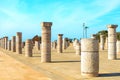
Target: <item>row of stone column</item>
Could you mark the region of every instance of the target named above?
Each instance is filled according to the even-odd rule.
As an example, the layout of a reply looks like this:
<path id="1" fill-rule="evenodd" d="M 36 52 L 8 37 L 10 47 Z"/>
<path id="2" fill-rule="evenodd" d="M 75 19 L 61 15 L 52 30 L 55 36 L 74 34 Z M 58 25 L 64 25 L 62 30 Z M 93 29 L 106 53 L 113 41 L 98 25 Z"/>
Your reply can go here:
<path id="1" fill-rule="evenodd" d="M 13 52 L 17 52 L 15 53 L 21 54 L 22 53 L 22 49 L 21 45 L 22 41 L 22 33 L 21 32 L 17 32 L 17 35 L 12 37 L 12 40 L 8 40 L 8 37 L 4 37 L 0 39 L 0 46 L 6 50 L 11 50 Z"/>

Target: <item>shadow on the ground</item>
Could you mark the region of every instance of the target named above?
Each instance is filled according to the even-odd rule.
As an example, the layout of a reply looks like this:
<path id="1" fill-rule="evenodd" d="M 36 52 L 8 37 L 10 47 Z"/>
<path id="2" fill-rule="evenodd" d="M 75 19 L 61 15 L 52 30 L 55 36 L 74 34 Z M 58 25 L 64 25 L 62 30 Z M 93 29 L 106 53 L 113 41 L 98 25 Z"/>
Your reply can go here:
<path id="1" fill-rule="evenodd" d="M 81 62 L 78 60 L 74 61 L 52 61 L 52 63 L 66 63 L 77 62 Z"/>
<path id="2" fill-rule="evenodd" d="M 120 58 L 117 58 L 117 60 L 120 60 Z"/>
<path id="3" fill-rule="evenodd" d="M 34 57 L 42 57 L 40 56 L 31 56 Z"/>
<path id="4" fill-rule="evenodd" d="M 101 74 L 98 76 L 103 77 L 111 77 L 120 76 L 120 73 L 104 73 L 106 74 Z"/>

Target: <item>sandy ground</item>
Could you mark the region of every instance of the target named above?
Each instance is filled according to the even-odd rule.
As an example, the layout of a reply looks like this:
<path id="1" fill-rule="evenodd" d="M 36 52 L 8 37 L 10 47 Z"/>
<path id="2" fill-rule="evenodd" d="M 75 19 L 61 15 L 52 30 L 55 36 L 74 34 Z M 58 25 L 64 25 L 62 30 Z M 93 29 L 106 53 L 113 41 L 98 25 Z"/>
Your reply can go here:
<path id="1" fill-rule="evenodd" d="M 108 60 L 107 57 L 107 50 L 101 51 L 99 52 L 100 58 L 99 73 L 99 77 L 89 78 L 84 78 L 82 77 L 80 71 L 81 73 L 80 66 L 80 56 L 75 54 L 75 52 L 72 46 L 71 46 L 66 50 L 64 50 L 64 52 L 60 54 L 56 53 L 56 50 L 52 50 L 52 62 L 50 63 L 41 63 L 40 60 L 40 51 L 32 51 L 34 52 L 33 57 L 25 57 L 24 54 L 24 48 L 23 50 L 23 54 L 18 54 L 8 51 L 6 51 L 2 49 L 1 51 L 5 53 L 4 54 L 2 53 L 4 55 L 7 56 L 6 59 L 4 59 L 4 56 L 1 57 L 0 61 L 2 65 L 0 65 L 0 71 L 2 71 L 0 78 L 0 80 L 2 79 L 3 80 L 43 80 L 38 78 L 45 78 L 45 80 L 49 77 L 50 78 L 53 80 L 120 80 L 120 54 L 117 55 L 117 60 Z M 4 64 L 5 62 L 6 60 L 6 64 Z M 20 65 L 17 64 L 20 63 Z M 9 77 L 4 77 L 7 76 Z M 9 55 L 8 57 L 7 55 Z M 29 70 L 30 68 L 30 72 Z M 49 78 L 48 80 L 50 80 Z M 32 76 L 34 77 L 31 77 Z M 29 79 L 26 79 L 27 78 Z"/>
<path id="2" fill-rule="evenodd" d="M 48 78 L 44 75 L 36 71 L 20 62 L 16 60 L 11 57 L 0 51 L 0 80 L 50 80 L 52 79 Z"/>

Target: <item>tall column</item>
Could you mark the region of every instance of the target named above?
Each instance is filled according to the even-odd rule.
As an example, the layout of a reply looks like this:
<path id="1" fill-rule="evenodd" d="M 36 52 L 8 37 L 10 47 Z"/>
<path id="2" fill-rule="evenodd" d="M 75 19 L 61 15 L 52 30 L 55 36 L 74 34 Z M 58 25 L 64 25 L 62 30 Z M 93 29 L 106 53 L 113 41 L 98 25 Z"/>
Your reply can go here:
<path id="1" fill-rule="evenodd" d="M 33 40 L 30 39 L 26 40 L 25 45 L 25 56 L 28 57 L 32 57 L 32 41 Z"/>
<path id="2" fill-rule="evenodd" d="M 11 45 L 11 50 L 12 52 L 16 52 L 16 36 L 12 36 Z"/>
<path id="3" fill-rule="evenodd" d="M 5 41 L 5 50 L 7 50 L 7 49 L 8 37 L 4 37 Z"/>
<path id="4" fill-rule="evenodd" d="M 92 39 L 82 39 L 81 42 L 81 75 L 85 77 L 94 77 L 98 76 L 99 68 L 99 54 L 98 49 L 99 51 L 99 45 L 97 44 L 99 44 L 98 40 L 94 39 L 90 38 Z"/>
<path id="5" fill-rule="evenodd" d="M 63 34 L 58 34 L 58 38 L 57 45 L 57 51 L 58 53 L 62 53 L 63 52 L 62 47 L 62 38 Z"/>
<path id="6" fill-rule="evenodd" d="M 104 35 L 100 35 L 100 49 L 103 50 L 104 50 Z"/>
<path id="7" fill-rule="evenodd" d="M 105 42 L 105 49 L 108 49 L 108 37 L 106 37 Z"/>
<path id="8" fill-rule="evenodd" d="M 41 51 L 41 60 L 42 64 L 44 62 L 51 62 L 51 30 L 52 22 L 43 22 L 41 23 L 42 29 L 42 38 L 41 42 L 42 40 Z"/>
<path id="9" fill-rule="evenodd" d="M 3 37 L 3 49 L 5 49 L 5 37 Z"/>
<path id="10" fill-rule="evenodd" d="M 117 45 L 117 52 L 116 50 L 117 54 L 120 54 L 120 40 L 117 40 L 116 47 Z"/>
<path id="11" fill-rule="evenodd" d="M 116 29 L 118 25 L 109 25 L 107 26 L 108 30 L 108 59 L 112 60 L 116 59 Z"/>
<path id="12" fill-rule="evenodd" d="M 8 40 L 7 46 L 8 44 L 7 50 L 11 51 L 11 40 Z"/>
<path id="13" fill-rule="evenodd" d="M 16 39 L 16 53 L 18 54 L 22 54 L 22 33 L 21 32 L 17 32 Z"/>
<path id="14" fill-rule="evenodd" d="M 67 44 L 66 39 L 65 37 L 63 40 L 63 49 L 65 50 L 67 48 Z"/>

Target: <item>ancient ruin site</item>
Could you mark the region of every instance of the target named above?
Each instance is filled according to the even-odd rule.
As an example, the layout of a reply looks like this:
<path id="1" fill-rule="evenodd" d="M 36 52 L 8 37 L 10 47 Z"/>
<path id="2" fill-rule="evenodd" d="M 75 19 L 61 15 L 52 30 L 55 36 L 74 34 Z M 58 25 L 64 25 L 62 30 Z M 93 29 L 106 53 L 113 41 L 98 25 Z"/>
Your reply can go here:
<path id="1" fill-rule="evenodd" d="M 87 0 L 1 0 L 0 3 L 0 61 L 0 80 L 120 80 L 120 26 L 119 28 L 120 22 L 119 14 L 120 12 L 120 0 L 108 1 L 110 0 L 91 0 L 93 1 Z"/>

